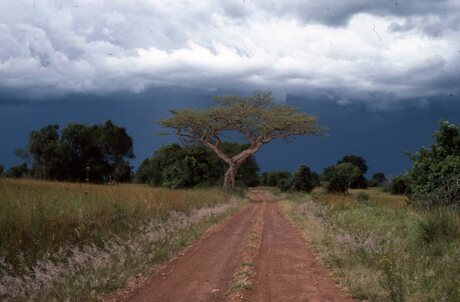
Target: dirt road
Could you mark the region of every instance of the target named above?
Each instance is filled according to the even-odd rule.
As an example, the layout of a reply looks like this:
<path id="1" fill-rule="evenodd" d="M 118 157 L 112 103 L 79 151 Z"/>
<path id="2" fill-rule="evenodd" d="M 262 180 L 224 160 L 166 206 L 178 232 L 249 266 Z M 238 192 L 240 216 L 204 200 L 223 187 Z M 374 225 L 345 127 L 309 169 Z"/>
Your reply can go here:
<path id="1" fill-rule="evenodd" d="M 279 208 L 269 193 L 261 192 L 254 192 L 251 197 L 252 202 L 199 241 L 183 255 L 156 272 L 146 285 L 134 292 L 127 301 L 228 301 L 228 289 L 233 285 L 235 269 L 239 266 L 244 243 L 256 218 L 263 217 L 263 225 L 259 249 L 254 261 L 254 273 L 252 277 L 252 289 L 245 289 L 240 299 L 251 301 L 351 301 L 341 290 L 337 288 L 328 271 L 316 261 L 314 255 L 306 245 L 300 234 L 292 223 Z"/>

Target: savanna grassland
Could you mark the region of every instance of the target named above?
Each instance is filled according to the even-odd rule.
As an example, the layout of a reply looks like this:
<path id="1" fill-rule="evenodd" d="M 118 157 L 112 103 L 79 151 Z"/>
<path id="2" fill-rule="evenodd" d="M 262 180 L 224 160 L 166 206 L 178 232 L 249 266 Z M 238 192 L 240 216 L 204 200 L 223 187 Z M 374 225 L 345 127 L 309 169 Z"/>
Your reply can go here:
<path id="1" fill-rule="evenodd" d="M 154 264 L 163 261 L 201 235 L 206 229 L 237 209 L 241 205 L 240 198 L 217 189 L 200 189 L 178 190 L 159 189 L 141 185 L 99 185 L 22 180 L 0 179 L 0 267 L 0 300 L 75 300 L 84 301 L 97 300 L 101 294 L 113 291 L 123 286 L 135 276 L 150 274 Z"/>
<path id="2" fill-rule="evenodd" d="M 379 189 L 359 190 L 351 190 L 349 195 L 339 195 L 326 192 L 322 189 L 317 189 L 310 193 L 276 193 L 277 197 L 281 202 L 282 207 L 301 229 L 305 237 L 320 259 L 330 269 L 341 286 L 346 287 L 354 299 L 364 301 L 460 301 L 460 218 L 457 211 L 440 208 L 429 212 L 413 208 L 407 205 L 408 199 L 401 195 L 391 195 Z"/>

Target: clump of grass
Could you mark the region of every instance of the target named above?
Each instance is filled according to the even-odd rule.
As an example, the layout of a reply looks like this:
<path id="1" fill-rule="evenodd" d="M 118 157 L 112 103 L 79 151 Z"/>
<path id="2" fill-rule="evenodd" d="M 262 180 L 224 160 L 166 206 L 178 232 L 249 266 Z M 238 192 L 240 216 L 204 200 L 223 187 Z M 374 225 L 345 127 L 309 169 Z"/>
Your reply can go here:
<path id="1" fill-rule="evenodd" d="M 360 202 L 367 203 L 369 200 L 369 194 L 363 191 L 361 191 L 357 193 L 356 198 L 358 202 Z"/>
<path id="2" fill-rule="evenodd" d="M 300 198 L 295 196 L 296 202 L 285 200 L 281 203 L 283 208 L 303 230 L 305 237 L 316 252 L 323 263 L 332 269 L 339 282 L 348 289 L 350 293 L 356 300 L 375 301 L 460 301 L 459 285 L 460 269 L 457 262 L 460 256 L 460 240 L 457 232 L 460 226 L 459 214 L 449 210 L 443 214 L 422 212 L 407 207 L 404 199 L 395 199 L 389 194 L 376 190 L 368 190 L 370 204 L 361 202 L 349 202 L 358 198 L 359 190 L 351 190 L 349 196 L 339 196 L 318 191 Z M 422 239 L 426 232 L 428 240 Z M 283 199 L 290 199 L 288 194 Z"/>
<path id="3" fill-rule="evenodd" d="M 454 212 L 447 209 L 435 209 L 434 211 L 428 212 L 420 218 L 417 225 L 418 227 L 419 235 L 422 241 L 429 244 L 438 241 L 450 242 L 458 238 L 459 234 L 459 220 L 458 215 Z"/>

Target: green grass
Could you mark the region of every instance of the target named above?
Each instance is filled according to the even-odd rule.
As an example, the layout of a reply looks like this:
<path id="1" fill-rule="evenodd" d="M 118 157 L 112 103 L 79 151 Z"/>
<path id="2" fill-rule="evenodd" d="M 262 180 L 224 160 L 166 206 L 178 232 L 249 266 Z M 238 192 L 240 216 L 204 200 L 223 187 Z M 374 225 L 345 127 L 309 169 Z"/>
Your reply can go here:
<path id="1" fill-rule="evenodd" d="M 460 267 L 458 263 L 460 256 L 460 217 L 452 211 L 442 210 L 438 213 L 430 213 L 417 211 L 407 206 L 404 197 L 391 195 L 378 190 L 365 190 L 366 195 L 360 190 L 352 190 L 348 196 L 329 194 L 319 189 L 310 195 L 297 193 L 277 195 L 283 207 L 301 228 L 306 238 L 324 264 L 331 268 L 338 282 L 347 288 L 352 296 L 359 301 L 460 301 Z"/>
<path id="2" fill-rule="evenodd" d="M 125 185 L 111 186 L 20 180 L 0 179 L 0 284 L 0 299 L 45 301 L 54 299 L 61 300 L 96 300 L 100 293 L 114 290 L 125 284 L 129 278 L 140 272 L 149 273 L 153 264 L 166 260 L 174 253 L 187 245 L 209 227 L 240 206 L 232 196 L 216 189 L 176 190 L 157 189 L 140 185 Z"/>

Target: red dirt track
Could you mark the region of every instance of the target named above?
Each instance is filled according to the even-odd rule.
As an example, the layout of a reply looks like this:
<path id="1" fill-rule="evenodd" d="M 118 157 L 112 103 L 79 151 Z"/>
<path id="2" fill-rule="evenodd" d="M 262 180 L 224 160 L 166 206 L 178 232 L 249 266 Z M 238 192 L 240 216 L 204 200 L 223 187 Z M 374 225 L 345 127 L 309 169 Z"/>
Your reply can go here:
<path id="1" fill-rule="evenodd" d="M 232 283 L 234 271 L 238 266 L 243 243 L 249 232 L 256 217 L 264 217 L 262 236 L 259 250 L 255 260 L 255 273 L 252 277 L 252 289 L 244 291 L 242 299 L 248 301 L 352 301 L 343 291 L 337 288 L 327 269 L 319 264 L 294 225 L 280 209 L 268 192 L 252 192 L 251 197 L 252 202 L 247 206 L 207 234 L 182 255 L 156 272 L 143 287 L 136 290 L 126 301 L 138 302 L 143 301 L 228 301 L 228 290 Z"/>

